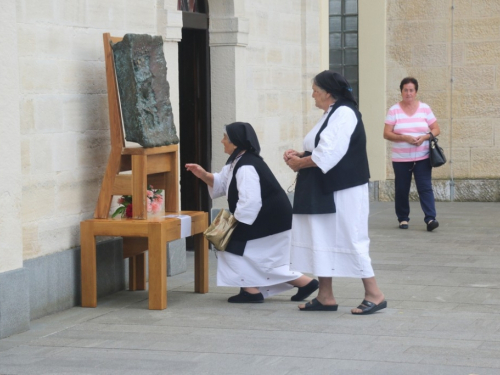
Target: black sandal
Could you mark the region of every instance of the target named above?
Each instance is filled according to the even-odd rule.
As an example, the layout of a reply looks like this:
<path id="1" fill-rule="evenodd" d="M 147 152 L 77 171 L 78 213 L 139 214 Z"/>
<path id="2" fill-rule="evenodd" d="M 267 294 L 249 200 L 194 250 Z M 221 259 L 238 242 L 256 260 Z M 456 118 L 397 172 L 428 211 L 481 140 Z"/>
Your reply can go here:
<path id="1" fill-rule="evenodd" d="M 299 308 L 300 311 L 337 311 L 338 307 L 338 305 L 324 305 L 321 303 L 315 298 L 311 301 L 306 303 L 304 308 Z"/>
<path id="2" fill-rule="evenodd" d="M 402 223 L 404 222 L 400 222 L 399 224 L 399 228 L 402 229 L 408 229 L 409 227 L 408 222 Z"/>
<path id="3" fill-rule="evenodd" d="M 380 304 L 376 305 L 375 303 L 365 300 L 363 300 L 361 304 L 357 307 L 359 309 L 363 311 L 359 313 L 351 312 L 354 315 L 366 315 L 371 314 L 387 307 L 387 303 L 384 299 Z"/>
<path id="4" fill-rule="evenodd" d="M 306 285 L 302 287 L 298 287 L 298 292 L 293 296 L 291 298 L 292 301 L 300 301 L 304 300 L 317 290 L 319 288 L 319 284 L 318 280 L 314 279 Z"/>

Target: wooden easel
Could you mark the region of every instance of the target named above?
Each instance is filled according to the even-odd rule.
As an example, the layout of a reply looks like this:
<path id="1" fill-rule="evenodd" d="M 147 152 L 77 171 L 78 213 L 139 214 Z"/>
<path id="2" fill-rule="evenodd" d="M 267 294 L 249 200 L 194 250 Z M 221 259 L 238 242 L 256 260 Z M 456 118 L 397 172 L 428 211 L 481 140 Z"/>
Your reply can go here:
<path id="1" fill-rule="evenodd" d="M 81 222 L 82 272 L 82 306 L 93 307 L 97 305 L 95 270 L 95 235 L 123 236 L 124 258 L 129 258 L 129 280 L 130 290 L 142 290 L 146 289 L 145 251 L 149 249 L 149 309 L 166 309 L 166 242 L 180 238 L 180 220 L 173 218 L 147 218 L 147 186 L 165 190 L 165 211 L 192 216 L 192 234 L 195 238 L 195 292 L 208 293 L 208 245 L 202 234 L 208 225 L 208 213 L 193 211 L 179 212 L 179 196 L 178 145 L 172 145 L 152 148 L 134 147 L 126 147 L 115 70 L 114 60 L 110 42 L 116 43 L 122 40 L 105 33 L 103 37 L 105 55 L 110 123 L 111 150 L 93 219 Z M 114 195 L 131 195 L 133 203 L 133 219 L 112 220 L 108 217 Z"/>

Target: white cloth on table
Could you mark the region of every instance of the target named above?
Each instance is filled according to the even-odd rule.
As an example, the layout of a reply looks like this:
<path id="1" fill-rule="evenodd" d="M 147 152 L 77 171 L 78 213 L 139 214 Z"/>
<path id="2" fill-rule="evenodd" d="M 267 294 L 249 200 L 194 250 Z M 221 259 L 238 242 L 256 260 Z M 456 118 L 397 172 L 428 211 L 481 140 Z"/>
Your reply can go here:
<path id="1" fill-rule="evenodd" d="M 180 238 L 183 238 L 188 237 L 192 235 L 192 220 L 191 216 L 187 215 L 180 215 L 182 214 L 176 215 L 173 214 L 164 216 L 166 218 L 176 218 L 180 220 L 181 222 L 181 234 Z"/>
<path id="2" fill-rule="evenodd" d="M 369 193 L 368 184 L 358 186 L 338 191 L 333 193 L 337 213 L 329 214 L 303 215 L 293 215 L 290 269 L 314 274 L 323 277 L 353 277 L 368 278 L 374 276 L 369 253 L 368 218 L 369 210 Z M 326 112 L 312 130 L 307 134 L 303 142 L 304 150 L 312 152 L 312 159 L 325 173 L 338 163 L 347 152 L 350 138 L 357 124 L 357 119 L 353 110 L 341 105 L 330 118 L 328 125 L 321 134 L 319 144 L 315 149 L 315 137 L 326 118 Z"/>
<path id="3" fill-rule="evenodd" d="M 258 287 L 264 298 L 283 292 L 294 287 L 286 282 L 299 278 L 302 274 L 296 271 L 290 271 L 289 267 L 290 259 L 290 240 L 291 230 L 261 238 L 250 240 L 246 243 L 244 254 L 241 256 L 226 252 L 218 252 L 217 285 L 222 286 L 251 287 Z M 262 206 L 260 183 L 259 175 L 253 166 L 246 165 L 239 168 L 237 174 L 238 200 L 234 214 L 235 218 L 240 222 L 250 225 L 255 221 Z M 225 165 L 220 173 L 214 173 L 214 182 L 213 187 L 209 187 L 209 192 L 212 199 L 227 195 L 232 178 L 234 166 L 240 159 L 236 159 L 231 165 Z"/>

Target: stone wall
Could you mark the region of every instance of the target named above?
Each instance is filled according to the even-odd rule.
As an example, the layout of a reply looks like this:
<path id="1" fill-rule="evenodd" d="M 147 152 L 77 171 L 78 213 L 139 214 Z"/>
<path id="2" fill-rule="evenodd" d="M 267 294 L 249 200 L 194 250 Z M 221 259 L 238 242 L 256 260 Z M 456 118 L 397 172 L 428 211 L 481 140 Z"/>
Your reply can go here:
<path id="1" fill-rule="evenodd" d="M 128 1 L 76 0 L 71 2 L 54 0 L 17 0 L 17 19 L 20 89 L 22 170 L 22 219 L 24 260 L 79 246 L 79 222 L 92 216 L 110 148 L 105 71 L 102 36 L 105 31 L 120 36 L 127 32 L 156 34 L 156 0 Z"/>
<path id="2" fill-rule="evenodd" d="M 1 209 L 0 226 L 0 273 L 17 269 L 22 266 L 21 199 L 22 179 L 20 158 L 21 154 L 20 138 L 21 140 L 19 120 L 20 116 L 18 103 L 19 87 L 19 79 L 17 44 L 16 1 L 12 0 L 3 1 L 0 13 L 0 54 L 1 58 L 0 79 L 0 139 L 3 143 L 0 147 L 0 205 Z"/>
<path id="3" fill-rule="evenodd" d="M 387 0 L 387 107 L 400 100 L 399 83 L 403 77 L 411 75 L 419 80 L 419 98 L 430 105 L 437 117 L 441 130 L 440 143 L 451 162 L 434 171 L 434 178 L 448 180 L 452 177 L 463 185 L 476 186 L 469 195 L 470 200 L 478 200 L 484 193 L 484 200 L 491 200 L 491 191 L 481 189 L 483 181 L 500 179 L 500 96 L 500 0 L 473 1 L 467 0 L 425 0 L 418 2 L 402 0 Z M 386 170 L 388 179 L 394 178 L 392 169 L 388 142 Z M 493 181 L 488 186 L 498 185 Z"/>

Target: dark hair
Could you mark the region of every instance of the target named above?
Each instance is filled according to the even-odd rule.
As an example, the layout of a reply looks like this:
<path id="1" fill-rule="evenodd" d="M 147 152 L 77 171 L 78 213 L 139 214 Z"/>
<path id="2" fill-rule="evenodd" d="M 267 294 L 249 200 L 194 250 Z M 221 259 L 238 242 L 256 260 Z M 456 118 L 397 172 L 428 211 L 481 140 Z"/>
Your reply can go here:
<path id="1" fill-rule="evenodd" d="M 418 92 L 418 83 L 417 79 L 416 79 L 412 77 L 407 77 L 403 79 L 400 84 L 400 91 L 402 92 L 404 85 L 411 83 L 413 83 L 415 87 L 415 91 Z"/>
<path id="2" fill-rule="evenodd" d="M 342 75 L 331 70 L 325 70 L 315 76 L 313 80 L 314 84 L 332 95 L 333 98 L 337 100 L 340 99 L 345 99 L 351 101 L 357 106 L 357 103 L 352 94 L 352 89 L 350 85 L 346 79 Z"/>

